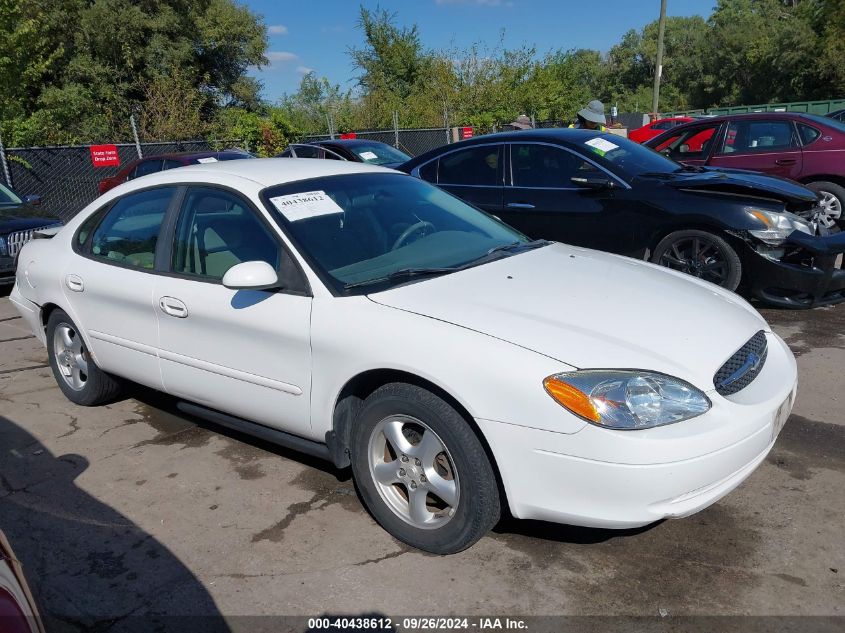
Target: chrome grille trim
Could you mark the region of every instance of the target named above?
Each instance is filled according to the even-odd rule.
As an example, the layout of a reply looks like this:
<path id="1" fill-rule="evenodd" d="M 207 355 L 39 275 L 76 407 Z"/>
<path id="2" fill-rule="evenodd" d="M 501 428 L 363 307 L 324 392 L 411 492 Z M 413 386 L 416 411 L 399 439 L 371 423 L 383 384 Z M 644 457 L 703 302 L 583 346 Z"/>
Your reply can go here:
<path id="1" fill-rule="evenodd" d="M 13 232 L 7 236 L 7 244 L 9 256 L 15 258 L 23 246 L 32 239 L 35 232 L 44 229 L 54 226 L 56 224 L 51 224 L 21 231 Z"/>

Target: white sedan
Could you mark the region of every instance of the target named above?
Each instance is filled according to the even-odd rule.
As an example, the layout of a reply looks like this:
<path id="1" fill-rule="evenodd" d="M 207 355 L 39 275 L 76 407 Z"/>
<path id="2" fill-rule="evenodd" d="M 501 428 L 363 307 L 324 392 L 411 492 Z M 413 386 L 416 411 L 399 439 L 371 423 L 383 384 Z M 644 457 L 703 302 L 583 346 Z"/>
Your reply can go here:
<path id="1" fill-rule="evenodd" d="M 515 517 L 608 528 L 627 528 L 694 513 L 717 501 L 748 477 L 769 452 L 795 400 L 796 364 L 790 350 L 746 301 L 713 285 L 636 260 L 555 243 L 529 240 L 492 217 L 416 178 L 363 164 L 281 158 L 184 167 L 125 183 L 96 200 L 50 239 L 35 239 L 22 250 L 12 300 L 47 349 L 58 386 L 75 404 L 96 405 L 117 398 L 127 379 L 174 395 L 187 412 L 351 467 L 363 501 L 377 521 L 396 538 L 430 552 L 453 553 L 470 546 L 496 524 L 505 505 Z"/>

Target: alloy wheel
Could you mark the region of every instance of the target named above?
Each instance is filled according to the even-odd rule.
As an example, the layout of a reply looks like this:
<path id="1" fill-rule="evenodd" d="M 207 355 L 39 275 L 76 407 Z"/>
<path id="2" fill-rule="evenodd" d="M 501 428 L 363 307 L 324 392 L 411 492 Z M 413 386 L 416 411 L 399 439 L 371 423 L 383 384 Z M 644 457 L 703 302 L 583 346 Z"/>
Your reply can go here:
<path id="1" fill-rule="evenodd" d="M 55 328 L 53 340 L 53 348 L 57 365 L 60 373 L 67 385 L 76 391 L 81 391 L 85 386 L 88 379 L 88 355 L 83 342 L 80 336 L 73 327 L 65 323 L 61 323 Z"/>
<path id="2" fill-rule="evenodd" d="M 681 238 L 672 243 L 660 257 L 659 264 L 719 285 L 723 284 L 728 273 L 728 263 L 724 254 L 717 244 L 704 238 L 699 237 Z"/>
<path id="3" fill-rule="evenodd" d="M 449 451 L 439 436 L 422 421 L 411 416 L 395 415 L 381 420 L 375 427 L 370 437 L 368 449 L 370 474 L 380 495 L 392 512 L 414 527 L 424 529 L 437 529 L 448 523 L 455 514 L 460 500 L 460 491 L 458 475 Z"/>

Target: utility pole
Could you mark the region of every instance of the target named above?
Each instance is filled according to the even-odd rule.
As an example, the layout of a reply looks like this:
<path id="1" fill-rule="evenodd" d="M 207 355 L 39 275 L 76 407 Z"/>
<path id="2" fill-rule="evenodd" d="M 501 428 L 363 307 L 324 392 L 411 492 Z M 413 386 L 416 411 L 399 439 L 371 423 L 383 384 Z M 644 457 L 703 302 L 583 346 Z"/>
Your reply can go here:
<path id="1" fill-rule="evenodd" d="M 660 82 L 662 74 L 662 66 L 664 47 L 664 38 L 666 14 L 666 8 L 667 0 L 661 0 L 661 5 L 658 29 L 658 34 L 656 62 L 653 91 L 652 111 L 655 115 L 658 111 Z"/>

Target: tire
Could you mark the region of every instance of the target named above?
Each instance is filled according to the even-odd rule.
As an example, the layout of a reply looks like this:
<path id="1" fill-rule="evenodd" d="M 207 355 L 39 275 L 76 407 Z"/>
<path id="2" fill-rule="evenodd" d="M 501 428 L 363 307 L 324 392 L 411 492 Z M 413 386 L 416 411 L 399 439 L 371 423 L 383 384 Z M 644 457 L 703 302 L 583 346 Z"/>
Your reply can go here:
<path id="1" fill-rule="evenodd" d="M 95 406 L 113 401 L 122 394 L 122 386 L 118 379 L 103 371 L 94 363 L 76 326 L 64 311 L 58 309 L 50 314 L 46 328 L 49 363 L 58 386 L 69 400 L 78 405 L 87 406 Z"/>
<path id="2" fill-rule="evenodd" d="M 826 228 L 834 232 L 839 232 L 845 225 L 845 217 L 843 217 L 843 210 L 845 210 L 845 187 L 833 182 L 825 181 L 810 182 L 806 186 L 818 194 L 822 197 L 821 205 L 824 210 L 824 218 L 819 218 L 819 223 Z"/>
<path id="3" fill-rule="evenodd" d="M 700 230 L 683 230 L 669 234 L 659 242 L 651 256 L 650 261 L 657 264 L 704 279 L 731 291 L 735 291 L 740 283 L 742 275 L 741 261 L 735 249 L 723 238 L 713 233 Z"/>
<path id="4" fill-rule="evenodd" d="M 365 505 L 377 522 L 394 537 L 418 549 L 437 554 L 452 554 L 468 548 L 488 532 L 499 520 L 501 509 L 498 485 L 493 468 L 479 439 L 467 422 L 452 406 L 427 390 L 405 383 L 392 383 L 380 387 L 365 400 L 354 425 L 351 440 L 352 468 L 355 481 Z"/>

